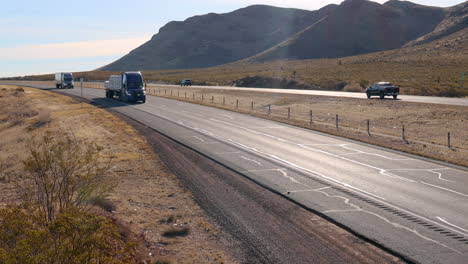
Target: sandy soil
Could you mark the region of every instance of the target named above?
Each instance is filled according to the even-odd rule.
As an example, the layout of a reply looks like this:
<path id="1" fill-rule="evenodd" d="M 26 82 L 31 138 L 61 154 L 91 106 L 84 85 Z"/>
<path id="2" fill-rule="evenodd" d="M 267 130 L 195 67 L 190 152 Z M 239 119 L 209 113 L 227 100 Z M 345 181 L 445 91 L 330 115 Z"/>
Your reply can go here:
<path id="1" fill-rule="evenodd" d="M 150 89 L 150 93 L 154 95 L 203 104 L 240 112 L 316 130 L 394 149 L 453 163 L 468 167 L 468 108 L 463 106 L 414 103 L 397 100 L 364 99 L 318 96 L 286 95 L 245 91 L 235 91 L 189 88 L 169 88 Z M 369 119 L 370 137 L 367 132 L 367 120 Z M 405 130 L 405 141 L 402 136 L 403 126 Z M 450 149 L 448 145 L 448 135 L 450 131 Z M 336 126 L 336 118 L 338 114 L 338 130 Z M 312 123 L 309 115 L 312 110 Z"/>
<path id="2" fill-rule="evenodd" d="M 109 199 L 117 207 L 111 216 L 128 227 L 143 243 L 140 254 L 144 260 L 154 263 L 159 260 L 163 263 L 238 263 L 220 243 L 221 232 L 218 226 L 212 224 L 203 211 L 194 201 L 191 194 L 163 164 L 144 139 L 130 126 L 108 112 L 87 104 L 78 102 L 68 97 L 41 90 L 0 85 L 0 206 L 5 206 L 19 201 L 14 187 L 19 180 L 8 176 L 12 172 L 21 173 L 22 169 L 21 161 L 26 157 L 26 139 L 40 137 L 47 131 L 60 131 L 69 133 L 79 137 L 93 140 L 104 148 L 104 155 L 113 158 L 114 162 L 109 176 L 119 183 Z M 162 234 L 167 231 L 176 231 L 187 227 L 188 233 L 181 236 L 166 237 Z"/>

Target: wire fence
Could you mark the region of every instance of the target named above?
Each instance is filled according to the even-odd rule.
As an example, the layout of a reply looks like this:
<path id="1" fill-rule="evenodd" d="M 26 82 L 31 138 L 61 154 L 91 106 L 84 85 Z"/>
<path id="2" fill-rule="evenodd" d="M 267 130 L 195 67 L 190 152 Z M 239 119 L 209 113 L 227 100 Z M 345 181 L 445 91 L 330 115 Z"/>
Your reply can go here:
<path id="1" fill-rule="evenodd" d="M 213 92 L 202 92 L 189 89 L 169 87 L 165 88 L 153 87 L 147 87 L 147 93 L 151 95 L 182 100 L 195 103 L 209 105 L 235 111 L 246 112 L 258 114 L 265 118 L 287 120 L 293 123 L 297 123 L 303 126 L 322 126 L 329 130 L 345 131 L 352 132 L 358 132 L 369 137 L 376 136 L 386 136 L 406 142 L 411 141 L 426 144 L 438 145 L 453 149 L 468 149 L 468 124 L 467 120 L 460 120 L 465 123 L 451 130 L 449 126 L 445 127 L 435 127 L 429 124 L 422 124 L 415 122 L 387 123 L 385 119 L 374 120 L 362 118 L 351 113 L 344 115 L 332 113 L 324 113 L 319 108 L 315 108 L 304 104 L 291 104 L 279 105 L 272 102 L 267 102 L 263 97 L 259 100 L 254 96 L 248 98 L 231 94 L 217 94 Z"/>
<path id="2" fill-rule="evenodd" d="M 429 144 L 443 146 L 454 150 L 459 149 L 468 150 L 468 120 L 460 120 L 463 124 L 454 127 L 449 124 L 443 127 L 415 122 L 388 123 L 385 119 L 374 120 L 362 118 L 352 113 L 348 114 L 325 113 L 319 108 L 315 108 L 309 105 L 289 103 L 278 104 L 273 100 L 269 101 L 264 98 L 237 96 L 233 94 L 225 94 L 214 91 L 205 92 L 200 89 L 148 84 L 146 89 L 148 95 L 152 95 L 219 107 L 228 110 L 258 114 L 265 118 L 276 120 L 283 120 L 306 127 L 322 127 L 328 130 L 357 132 L 369 137 L 378 136 L 385 136 L 404 141 L 416 141 L 422 144 Z M 83 88 L 104 89 L 104 83 L 98 81 L 92 82 L 83 82 Z M 55 82 L 21 81 L 16 84 L 35 85 L 39 84 L 46 85 L 55 85 Z M 79 82 L 75 82 L 75 87 L 79 87 Z"/>

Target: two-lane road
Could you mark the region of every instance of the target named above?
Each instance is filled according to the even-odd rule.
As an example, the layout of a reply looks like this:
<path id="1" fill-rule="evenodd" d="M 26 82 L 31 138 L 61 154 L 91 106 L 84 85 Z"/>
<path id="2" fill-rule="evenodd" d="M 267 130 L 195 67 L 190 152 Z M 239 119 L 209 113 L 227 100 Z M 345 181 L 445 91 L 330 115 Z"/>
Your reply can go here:
<path id="1" fill-rule="evenodd" d="M 161 98 L 149 96 L 146 104 L 131 105 L 104 98 L 104 90 L 84 89 L 84 97 L 111 106 L 115 110 L 136 120 L 204 154 L 264 186 L 324 215 L 381 244 L 418 262 L 427 263 L 468 263 L 468 172 L 463 168 L 456 168 L 449 165 L 399 153 L 275 122 L 228 111 Z M 81 90 L 75 89 L 62 92 L 79 96 Z"/>

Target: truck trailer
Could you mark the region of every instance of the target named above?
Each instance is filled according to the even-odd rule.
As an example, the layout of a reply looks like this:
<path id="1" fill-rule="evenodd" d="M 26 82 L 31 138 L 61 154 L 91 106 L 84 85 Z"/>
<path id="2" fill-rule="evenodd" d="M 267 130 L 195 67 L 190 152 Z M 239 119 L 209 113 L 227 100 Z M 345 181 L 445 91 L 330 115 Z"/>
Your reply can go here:
<path id="1" fill-rule="evenodd" d="M 146 99 L 146 95 L 145 86 L 142 76 L 140 72 L 123 72 L 119 75 L 111 75 L 108 81 L 105 82 L 106 97 L 111 98 L 118 97 L 119 100 L 126 102 L 140 102 L 145 103 Z"/>
<path id="2" fill-rule="evenodd" d="M 55 84 L 57 89 L 62 88 L 68 88 L 73 89 L 74 87 L 73 77 L 72 73 L 66 72 L 58 72 L 60 73 L 55 73 Z"/>

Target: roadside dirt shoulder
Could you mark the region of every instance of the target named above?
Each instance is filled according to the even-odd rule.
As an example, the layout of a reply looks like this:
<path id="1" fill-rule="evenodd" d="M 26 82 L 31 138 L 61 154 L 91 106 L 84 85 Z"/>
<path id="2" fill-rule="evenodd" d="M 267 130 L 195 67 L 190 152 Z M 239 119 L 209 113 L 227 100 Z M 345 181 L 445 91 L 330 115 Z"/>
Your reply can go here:
<path id="1" fill-rule="evenodd" d="M 15 187 L 18 179 L 8 178 L 9 172 L 21 173 L 22 167 L 21 160 L 25 159 L 27 139 L 40 137 L 48 131 L 62 131 L 77 137 L 92 140 L 104 148 L 104 154 L 114 160 L 110 174 L 119 184 L 109 198 L 110 202 L 103 208 L 110 211 L 113 217 L 125 225 L 143 242 L 142 259 L 152 263 L 238 263 L 220 243 L 222 233 L 219 228 L 211 223 L 203 211 L 194 201 L 192 195 L 170 171 L 163 164 L 158 156 L 148 145 L 147 141 L 132 127 L 125 122 L 108 112 L 88 104 L 75 101 L 69 97 L 50 92 L 16 86 L 0 86 L 0 208 L 19 202 Z"/>

